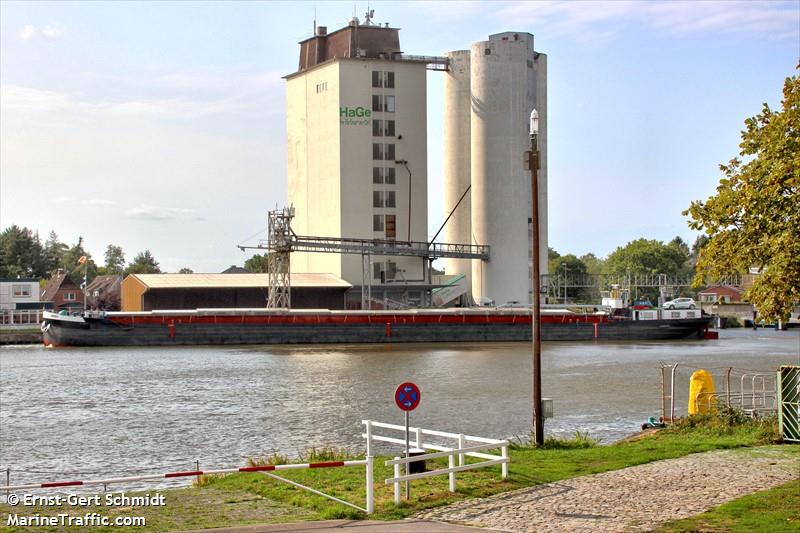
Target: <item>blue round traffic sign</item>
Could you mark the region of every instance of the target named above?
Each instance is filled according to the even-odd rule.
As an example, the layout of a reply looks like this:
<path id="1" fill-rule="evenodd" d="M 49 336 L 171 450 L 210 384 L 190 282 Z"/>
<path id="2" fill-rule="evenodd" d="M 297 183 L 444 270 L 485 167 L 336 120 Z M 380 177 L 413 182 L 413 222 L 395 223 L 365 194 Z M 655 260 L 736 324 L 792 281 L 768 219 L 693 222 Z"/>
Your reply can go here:
<path id="1" fill-rule="evenodd" d="M 399 385 L 395 392 L 395 402 L 400 409 L 406 411 L 412 411 L 419 405 L 421 398 L 421 393 L 419 387 L 415 384 L 410 382 L 406 382 Z"/>

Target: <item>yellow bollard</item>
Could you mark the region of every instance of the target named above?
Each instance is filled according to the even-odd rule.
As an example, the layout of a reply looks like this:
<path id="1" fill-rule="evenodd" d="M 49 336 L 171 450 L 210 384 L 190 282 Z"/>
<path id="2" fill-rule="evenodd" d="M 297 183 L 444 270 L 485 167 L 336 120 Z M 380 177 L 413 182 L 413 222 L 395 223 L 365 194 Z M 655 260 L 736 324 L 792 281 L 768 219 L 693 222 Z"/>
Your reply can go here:
<path id="1" fill-rule="evenodd" d="M 690 383 L 688 413 L 689 415 L 700 414 L 705 414 L 714 409 L 716 405 L 715 388 L 712 375 L 705 370 L 701 369 L 693 373 L 690 379 Z"/>

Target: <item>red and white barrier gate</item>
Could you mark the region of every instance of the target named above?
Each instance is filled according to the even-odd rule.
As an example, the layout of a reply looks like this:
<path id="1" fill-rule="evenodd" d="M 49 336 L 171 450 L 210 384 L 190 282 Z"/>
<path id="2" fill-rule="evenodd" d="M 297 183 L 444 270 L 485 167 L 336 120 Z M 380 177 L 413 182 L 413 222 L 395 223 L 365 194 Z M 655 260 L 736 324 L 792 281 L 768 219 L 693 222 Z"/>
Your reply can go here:
<path id="1" fill-rule="evenodd" d="M 161 479 L 244 472 L 260 472 L 270 477 L 329 499 L 371 515 L 374 511 L 374 492 L 373 488 L 374 470 L 373 457 L 369 456 L 362 460 L 336 461 L 295 464 L 252 466 L 235 468 L 173 472 L 139 476 L 86 480 L 62 481 L 19 485 L 2 487 L 7 493 L 18 490 L 31 489 L 41 489 L 96 485 L 103 485 Z M 274 471 L 344 467 L 352 467 L 355 466 L 366 466 L 366 507 L 363 508 L 301 484 L 270 473 Z"/>

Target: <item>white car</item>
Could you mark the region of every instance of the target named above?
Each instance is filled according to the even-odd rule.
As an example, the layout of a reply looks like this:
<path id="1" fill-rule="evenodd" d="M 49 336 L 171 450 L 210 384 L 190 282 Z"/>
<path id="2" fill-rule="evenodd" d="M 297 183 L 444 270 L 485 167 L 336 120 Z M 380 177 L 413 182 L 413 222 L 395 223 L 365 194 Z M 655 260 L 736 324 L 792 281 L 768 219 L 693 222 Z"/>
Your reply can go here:
<path id="1" fill-rule="evenodd" d="M 671 300 L 664 303 L 663 308 L 668 310 L 677 309 L 695 309 L 696 305 L 695 301 L 691 298 L 678 298 Z"/>

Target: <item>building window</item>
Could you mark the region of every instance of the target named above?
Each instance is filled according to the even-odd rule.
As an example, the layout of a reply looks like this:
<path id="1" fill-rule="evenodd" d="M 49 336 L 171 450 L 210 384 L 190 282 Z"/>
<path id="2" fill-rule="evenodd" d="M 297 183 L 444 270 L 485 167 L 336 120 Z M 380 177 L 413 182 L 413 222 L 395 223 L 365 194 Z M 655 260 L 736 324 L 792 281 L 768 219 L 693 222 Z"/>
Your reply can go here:
<path id="1" fill-rule="evenodd" d="M 376 119 L 372 121 L 372 132 L 373 136 L 386 136 L 393 137 L 395 134 L 395 120 L 382 120 Z"/>
<path id="2" fill-rule="evenodd" d="M 395 88 L 395 77 L 394 72 L 376 71 L 372 71 L 372 87 L 379 88 Z"/>
<path id="3" fill-rule="evenodd" d="M 385 183 L 388 184 L 395 184 L 396 170 L 394 167 L 390 167 L 385 169 Z"/>
<path id="4" fill-rule="evenodd" d="M 383 111 L 384 102 L 383 97 L 382 95 L 373 95 L 372 98 L 372 111 L 374 111 L 378 112 Z"/>
<path id="5" fill-rule="evenodd" d="M 30 286 L 21 284 L 14 284 L 12 287 L 13 297 L 18 298 L 31 297 Z"/>
<path id="6" fill-rule="evenodd" d="M 379 143 L 373 143 L 373 160 L 382 160 L 384 159 L 383 154 L 383 144 Z"/>
<path id="7" fill-rule="evenodd" d="M 373 191 L 373 207 L 376 208 L 383 208 L 384 206 L 384 192 L 382 191 Z"/>
<path id="8" fill-rule="evenodd" d="M 383 271 L 383 263 L 377 262 L 373 264 L 373 278 L 376 279 L 381 279 L 381 275 Z"/>
<path id="9" fill-rule="evenodd" d="M 384 230 L 384 219 L 383 215 L 373 215 L 373 231 L 378 232 L 383 232 Z"/>
<path id="10" fill-rule="evenodd" d="M 396 215 L 385 215 L 385 228 L 386 226 L 385 234 L 387 239 L 396 239 Z"/>
<path id="11" fill-rule="evenodd" d="M 327 82 L 324 82 L 316 84 L 316 91 L 319 95 L 319 93 L 327 91 Z"/>
<path id="12" fill-rule="evenodd" d="M 64 293 L 63 298 L 64 301 L 74 301 L 76 300 L 76 296 L 75 293 L 67 292 L 69 293 Z"/>
<path id="13" fill-rule="evenodd" d="M 395 112 L 395 96 L 386 95 L 385 97 L 384 95 L 384 111 L 389 112 Z"/>
<path id="14" fill-rule="evenodd" d="M 395 159 L 395 145 L 393 144 L 386 144 L 385 147 L 385 159 L 390 161 L 394 161 Z"/>
<path id="15" fill-rule="evenodd" d="M 390 208 L 395 208 L 396 206 L 396 196 L 395 191 L 386 191 L 385 196 L 385 207 Z"/>
<path id="16" fill-rule="evenodd" d="M 373 167 L 373 184 L 383 184 L 384 182 L 385 170 L 387 169 L 380 167 Z"/>
<path id="17" fill-rule="evenodd" d="M 395 279 L 397 271 L 397 264 L 391 261 L 387 261 L 385 265 L 385 271 L 386 279 Z"/>

